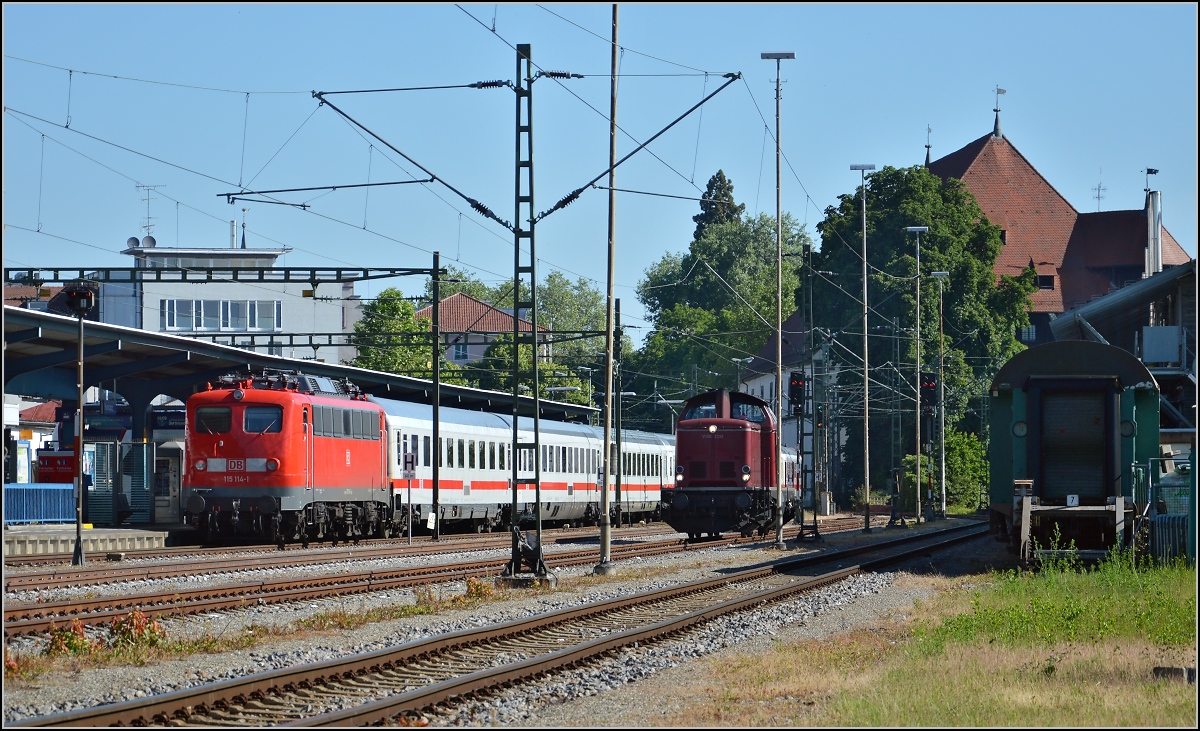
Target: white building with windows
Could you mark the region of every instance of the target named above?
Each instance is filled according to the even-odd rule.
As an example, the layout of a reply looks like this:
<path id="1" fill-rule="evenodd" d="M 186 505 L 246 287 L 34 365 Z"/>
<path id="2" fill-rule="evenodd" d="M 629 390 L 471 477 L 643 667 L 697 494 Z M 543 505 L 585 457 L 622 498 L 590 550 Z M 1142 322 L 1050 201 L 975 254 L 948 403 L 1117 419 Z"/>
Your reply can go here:
<path id="1" fill-rule="evenodd" d="M 101 322 L 225 343 L 284 357 L 338 363 L 354 357 L 354 349 L 348 346 L 326 345 L 314 348 L 307 342 L 265 344 L 261 337 L 251 349 L 246 338 L 239 341 L 237 335 L 352 333 L 359 305 L 352 283 L 324 283 L 316 291 L 310 282 L 234 281 L 232 269 L 269 269 L 277 266 L 279 258 L 290 252 L 290 248 L 245 248 L 244 239 L 242 248 L 174 248 L 157 246 L 151 235 L 139 240 L 131 238 L 123 254 L 133 257 L 135 268 L 159 269 L 180 268 L 212 272 L 211 279 L 199 282 L 157 281 L 106 282 L 101 284 L 99 318 Z"/>

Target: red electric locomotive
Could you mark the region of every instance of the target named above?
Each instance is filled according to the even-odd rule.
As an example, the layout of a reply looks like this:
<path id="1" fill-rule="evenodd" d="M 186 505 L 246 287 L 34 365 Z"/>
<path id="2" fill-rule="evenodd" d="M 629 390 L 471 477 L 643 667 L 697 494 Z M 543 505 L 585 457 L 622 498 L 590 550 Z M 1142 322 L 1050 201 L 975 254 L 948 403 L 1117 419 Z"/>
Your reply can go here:
<path id="1" fill-rule="evenodd" d="M 685 402 L 676 430 L 676 477 L 674 486 L 662 489 L 662 517 L 668 525 L 694 539 L 706 533 L 714 537 L 725 531 L 737 531 L 746 537 L 756 532 L 761 536 L 774 526 L 777 504 L 776 438 L 780 435 L 776 419 L 766 402 L 749 394 L 721 389 L 696 396 Z M 794 517 L 799 498 L 796 450 L 784 448 L 784 482 L 781 492 L 784 521 Z"/>
<path id="2" fill-rule="evenodd" d="M 187 400 L 185 492 L 191 492 L 186 505 L 194 523 L 210 535 L 254 534 L 268 537 L 282 547 L 286 541 L 330 539 L 333 543 L 386 534 L 391 523 L 389 491 L 386 468 L 385 416 L 380 406 L 370 401 L 348 382 L 340 383 L 327 378 L 269 371 L 259 376 L 228 376 Z"/>

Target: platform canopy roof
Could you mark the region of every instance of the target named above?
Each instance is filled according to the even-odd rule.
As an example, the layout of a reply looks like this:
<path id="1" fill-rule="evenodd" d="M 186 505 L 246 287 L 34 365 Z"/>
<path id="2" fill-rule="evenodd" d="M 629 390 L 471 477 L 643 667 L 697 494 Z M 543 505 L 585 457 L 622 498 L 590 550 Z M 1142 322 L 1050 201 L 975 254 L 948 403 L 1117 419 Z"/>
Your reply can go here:
<path id="1" fill-rule="evenodd" d="M 341 365 L 285 358 L 183 337 L 84 320 L 84 386 L 99 386 L 128 397 L 134 392 L 143 396 L 166 395 L 181 401 L 223 375 L 269 368 L 353 381 L 362 391 L 380 397 L 432 404 L 433 386 L 432 381 Z M 6 305 L 3 309 L 4 350 L 3 361 L 4 393 L 36 398 L 75 401 L 78 397 L 77 373 L 79 330 L 78 319 Z M 512 414 L 512 394 L 444 384 L 440 385 L 441 405 Z M 544 400 L 540 401 L 542 418 L 564 421 L 584 421 L 596 408 Z M 532 398 L 521 397 L 531 410 Z"/>

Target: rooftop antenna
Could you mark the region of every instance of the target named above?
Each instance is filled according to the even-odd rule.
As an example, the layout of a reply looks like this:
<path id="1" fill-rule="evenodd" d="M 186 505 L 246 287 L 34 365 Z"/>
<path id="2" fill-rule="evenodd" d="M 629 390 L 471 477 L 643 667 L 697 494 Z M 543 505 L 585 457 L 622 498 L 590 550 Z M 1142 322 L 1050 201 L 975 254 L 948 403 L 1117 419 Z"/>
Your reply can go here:
<path id="1" fill-rule="evenodd" d="M 246 243 L 246 224 L 245 220 L 246 218 L 247 208 L 242 208 L 243 216 L 241 244 L 240 248 L 245 249 L 247 248 Z"/>
<path id="2" fill-rule="evenodd" d="M 1097 199 L 1097 212 L 1101 211 L 1100 210 L 1100 201 L 1103 197 L 1102 193 L 1107 189 L 1102 186 L 1102 167 L 1100 170 L 1100 180 L 1097 186 L 1091 189 L 1096 192 L 1094 197 Z"/>
<path id="3" fill-rule="evenodd" d="M 925 167 L 929 167 L 931 160 L 931 151 L 930 136 L 932 131 L 930 126 L 927 123 L 927 143 L 925 146 L 926 150 L 927 150 L 925 163 Z"/>
<path id="4" fill-rule="evenodd" d="M 151 235 L 153 224 L 152 222 L 153 218 L 150 214 L 150 203 L 152 199 L 152 191 L 158 187 L 163 187 L 160 185 L 149 185 L 135 184 L 136 189 L 145 191 L 145 200 L 147 209 L 146 218 L 146 223 L 140 227 L 145 230 L 146 235 Z"/>
<path id="5" fill-rule="evenodd" d="M 993 110 L 996 114 L 993 135 L 997 138 L 1003 138 L 999 114 L 1001 110 L 999 106 L 999 96 L 1007 93 L 1006 90 L 997 86 L 995 87 L 996 105 Z"/>
<path id="6" fill-rule="evenodd" d="M 1147 167 L 1144 171 L 1146 175 L 1146 186 L 1143 192 L 1149 193 L 1151 189 L 1149 185 L 1149 176 L 1158 174 L 1159 170 L 1157 169 Z"/>

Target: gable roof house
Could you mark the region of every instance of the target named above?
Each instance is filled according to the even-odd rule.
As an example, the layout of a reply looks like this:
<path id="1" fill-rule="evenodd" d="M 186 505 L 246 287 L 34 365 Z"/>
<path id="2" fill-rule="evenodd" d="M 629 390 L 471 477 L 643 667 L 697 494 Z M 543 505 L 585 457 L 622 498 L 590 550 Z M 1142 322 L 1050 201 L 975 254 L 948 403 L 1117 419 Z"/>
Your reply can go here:
<path id="1" fill-rule="evenodd" d="M 993 131 L 925 166 L 942 179 L 959 178 L 976 199 L 988 219 L 1001 228 L 1003 247 L 995 265 L 995 275 L 1017 275 L 1031 265 L 1037 270 L 1039 290 L 1032 295 L 1031 327 L 1018 335 L 1028 346 L 1054 340 L 1048 323 L 1056 316 L 1167 267 L 1189 263 L 1190 258 L 1166 228 L 1162 228 L 1158 192 L 1149 190 L 1143 209 L 1080 213 L 1053 187 L 1002 133 L 998 110 Z"/>
<path id="2" fill-rule="evenodd" d="M 464 293 L 459 292 L 441 300 L 439 306 L 440 333 L 446 346 L 444 353 L 446 360 L 460 365 L 477 362 L 483 359 L 485 351 L 495 339 L 513 333 L 513 316 L 511 310 L 500 309 Z M 414 316 L 419 319 L 432 319 L 432 305 L 419 309 Z M 520 332 L 531 332 L 532 324 L 523 318 L 518 318 Z M 548 356 L 549 345 L 543 345 L 541 355 Z M 538 333 L 549 333 L 550 329 L 539 326 Z"/>

